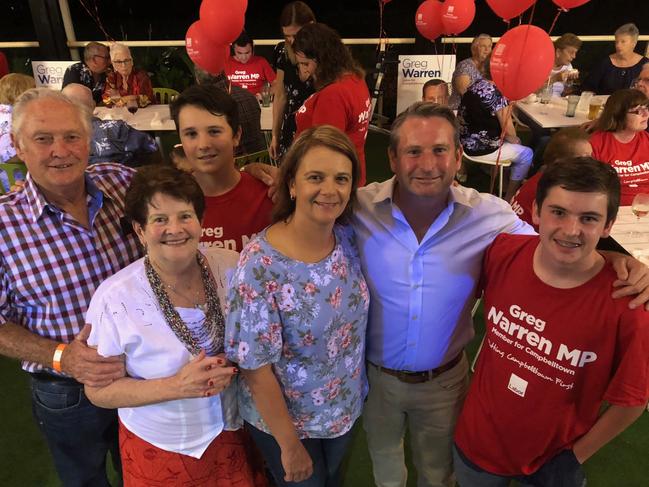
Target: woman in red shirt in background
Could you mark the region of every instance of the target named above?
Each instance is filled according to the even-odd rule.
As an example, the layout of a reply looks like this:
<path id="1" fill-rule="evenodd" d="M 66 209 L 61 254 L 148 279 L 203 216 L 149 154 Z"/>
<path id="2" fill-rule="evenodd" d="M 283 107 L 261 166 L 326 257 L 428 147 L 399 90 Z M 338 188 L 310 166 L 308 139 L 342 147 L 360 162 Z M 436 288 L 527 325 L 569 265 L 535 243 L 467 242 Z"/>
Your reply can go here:
<path id="1" fill-rule="evenodd" d="M 369 92 L 364 79 L 364 72 L 353 58 L 336 31 L 321 23 L 313 23 L 304 26 L 297 34 L 293 45 L 301 78 L 311 77 L 317 92 L 308 98 L 296 114 L 297 131 L 296 136 L 309 127 L 326 124 L 335 126 L 344 132 L 354 144 L 361 164 L 361 175 L 359 186 L 365 185 L 366 177 L 364 145 L 367 134 L 371 109 Z"/>
<path id="2" fill-rule="evenodd" d="M 631 205 L 634 195 L 640 193 L 649 193 L 649 134 L 646 130 L 649 116 L 649 99 L 640 91 L 633 89 L 616 90 L 608 99 L 602 114 L 595 126 L 595 131 L 590 140 L 593 150 L 593 157 L 599 160 L 610 164 L 616 169 L 622 185 L 621 205 L 626 206 Z"/>

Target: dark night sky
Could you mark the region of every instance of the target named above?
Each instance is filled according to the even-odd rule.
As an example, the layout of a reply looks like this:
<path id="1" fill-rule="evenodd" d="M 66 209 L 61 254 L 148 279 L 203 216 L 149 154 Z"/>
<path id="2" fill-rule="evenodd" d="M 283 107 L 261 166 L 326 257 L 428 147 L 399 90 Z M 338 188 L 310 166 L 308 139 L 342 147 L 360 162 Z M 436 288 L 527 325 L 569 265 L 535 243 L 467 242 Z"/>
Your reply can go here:
<path id="1" fill-rule="evenodd" d="M 124 34 L 130 40 L 164 39 L 182 39 L 188 26 L 198 18 L 200 0 L 186 0 L 171 2 L 156 0 L 83 0 L 92 9 L 96 4 L 100 16 L 110 35 L 117 39 L 122 38 Z M 617 26 L 630 21 L 635 21 L 643 34 L 649 34 L 649 0 L 591 0 L 588 4 L 561 15 L 553 32 L 558 34 L 569 31 L 584 35 L 612 33 Z M 343 37 L 376 37 L 379 29 L 378 0 L 338 0 L 316 1 L 310 1 L 319 20 L 329 24 L 337 29 Z M 2 0 L 0 24 L 0 41 L 34 40 L 35 36 L 27 0 Z M 247 16 L 247 28 L 254 38 L 279 38 L 277 18 L 285 1 L 261 0 L 249 0 Z M 385 7 L 385 30 L 390 37 L 414 37 L 414 13 L 419 2 L 415 0 L 393 0 Z M 477 12 L 473 24 L 465 34 L 469 35 L 484 31 L 497 36 L 505 31 L 505 24 L 495 16 L 483 0 L 476 0 Z M 77 36 L 79 40 L 102 39 L 100 31 L 82 7 L 81 0 L 69 0 Z M 547 30 L 557 10 L 555 5 L 549 0 L 538 0 L 533 23 Z"/>

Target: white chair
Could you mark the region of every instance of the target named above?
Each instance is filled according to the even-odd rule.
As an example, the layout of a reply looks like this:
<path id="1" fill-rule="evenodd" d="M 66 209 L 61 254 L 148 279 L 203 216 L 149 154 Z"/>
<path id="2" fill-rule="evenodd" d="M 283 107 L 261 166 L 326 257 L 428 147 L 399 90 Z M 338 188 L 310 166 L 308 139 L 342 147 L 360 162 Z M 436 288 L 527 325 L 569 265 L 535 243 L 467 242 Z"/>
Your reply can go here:
<path id="1" fill-rule="evenodd" d="M 505 167 L 511 167 L 512 161 L 508 159 L 501 159 L 498 164 L 499 168 L 499 185 L 498 194 L 500 198 L 502 198 L 503 186 L 503 175 Z M 463 152 L 463 158 L 467 161 L 479 164 L 483 164 L 491 166 L 496 166 L 496 161 L 487 160 L 482 158 L 484 156 L 470 156 Z"/>

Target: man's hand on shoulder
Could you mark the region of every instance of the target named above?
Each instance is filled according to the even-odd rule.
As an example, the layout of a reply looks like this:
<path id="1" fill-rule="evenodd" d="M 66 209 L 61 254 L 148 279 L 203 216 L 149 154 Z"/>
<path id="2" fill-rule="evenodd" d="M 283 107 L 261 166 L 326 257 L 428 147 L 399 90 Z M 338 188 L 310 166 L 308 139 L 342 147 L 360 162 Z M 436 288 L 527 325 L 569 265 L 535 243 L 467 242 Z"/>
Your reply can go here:
<path id="1" fill-rule="evenodd" d="M 606 259 L 610 262 L 617 274 L 618 279 L 612 284 L 616 288 L 611 297 L 618 298 L 626 296 L 636 296 L 629 302 L 629 307 L 633 309 L 644 304 L 646 309 L 649 310 L 649 267 L 632 257 L 615 252 L 603 252 Z"/>
<path id="2" fill-rule="evenodd" d="M 91 330 L 91 325 L 86 324 L 75 338 L 64 350 L 61 359 L 61 367 L 62 371 L 71 376 L 81 383 L 94 387 L 103 387 L 109 385 L 115 380 L 125 376 L 124 358 L 121 356 L 110 357 L 106 358 L 99 355 L 96 350 L 88 346 L 86 342 Z"/>
<path id="3" fill-rule="evenodd" d="M 277 188 L 276 183 L 278 176 L 279 170 L 276 166 L 272 166 L 268 164 L 254 162 L 248 164 L 243 167 L 243 171 L 247 173 L 269 186 L 268 195 L 269 198 L 274 201 Z"/>

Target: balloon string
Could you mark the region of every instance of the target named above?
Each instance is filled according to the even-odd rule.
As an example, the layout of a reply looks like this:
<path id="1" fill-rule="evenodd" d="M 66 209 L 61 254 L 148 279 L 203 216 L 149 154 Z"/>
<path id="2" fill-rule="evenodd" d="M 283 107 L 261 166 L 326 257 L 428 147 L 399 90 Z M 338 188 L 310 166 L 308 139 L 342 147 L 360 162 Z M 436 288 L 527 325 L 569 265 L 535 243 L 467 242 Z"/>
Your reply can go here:
<path id="1" fill-rule="evenodd" d="M 559 8 L 555 17 L 548 32 L 548 35 L 550 35 L 554 28 L 558 19 L 562 12 L 562 10 L 563 9 Z"/>

